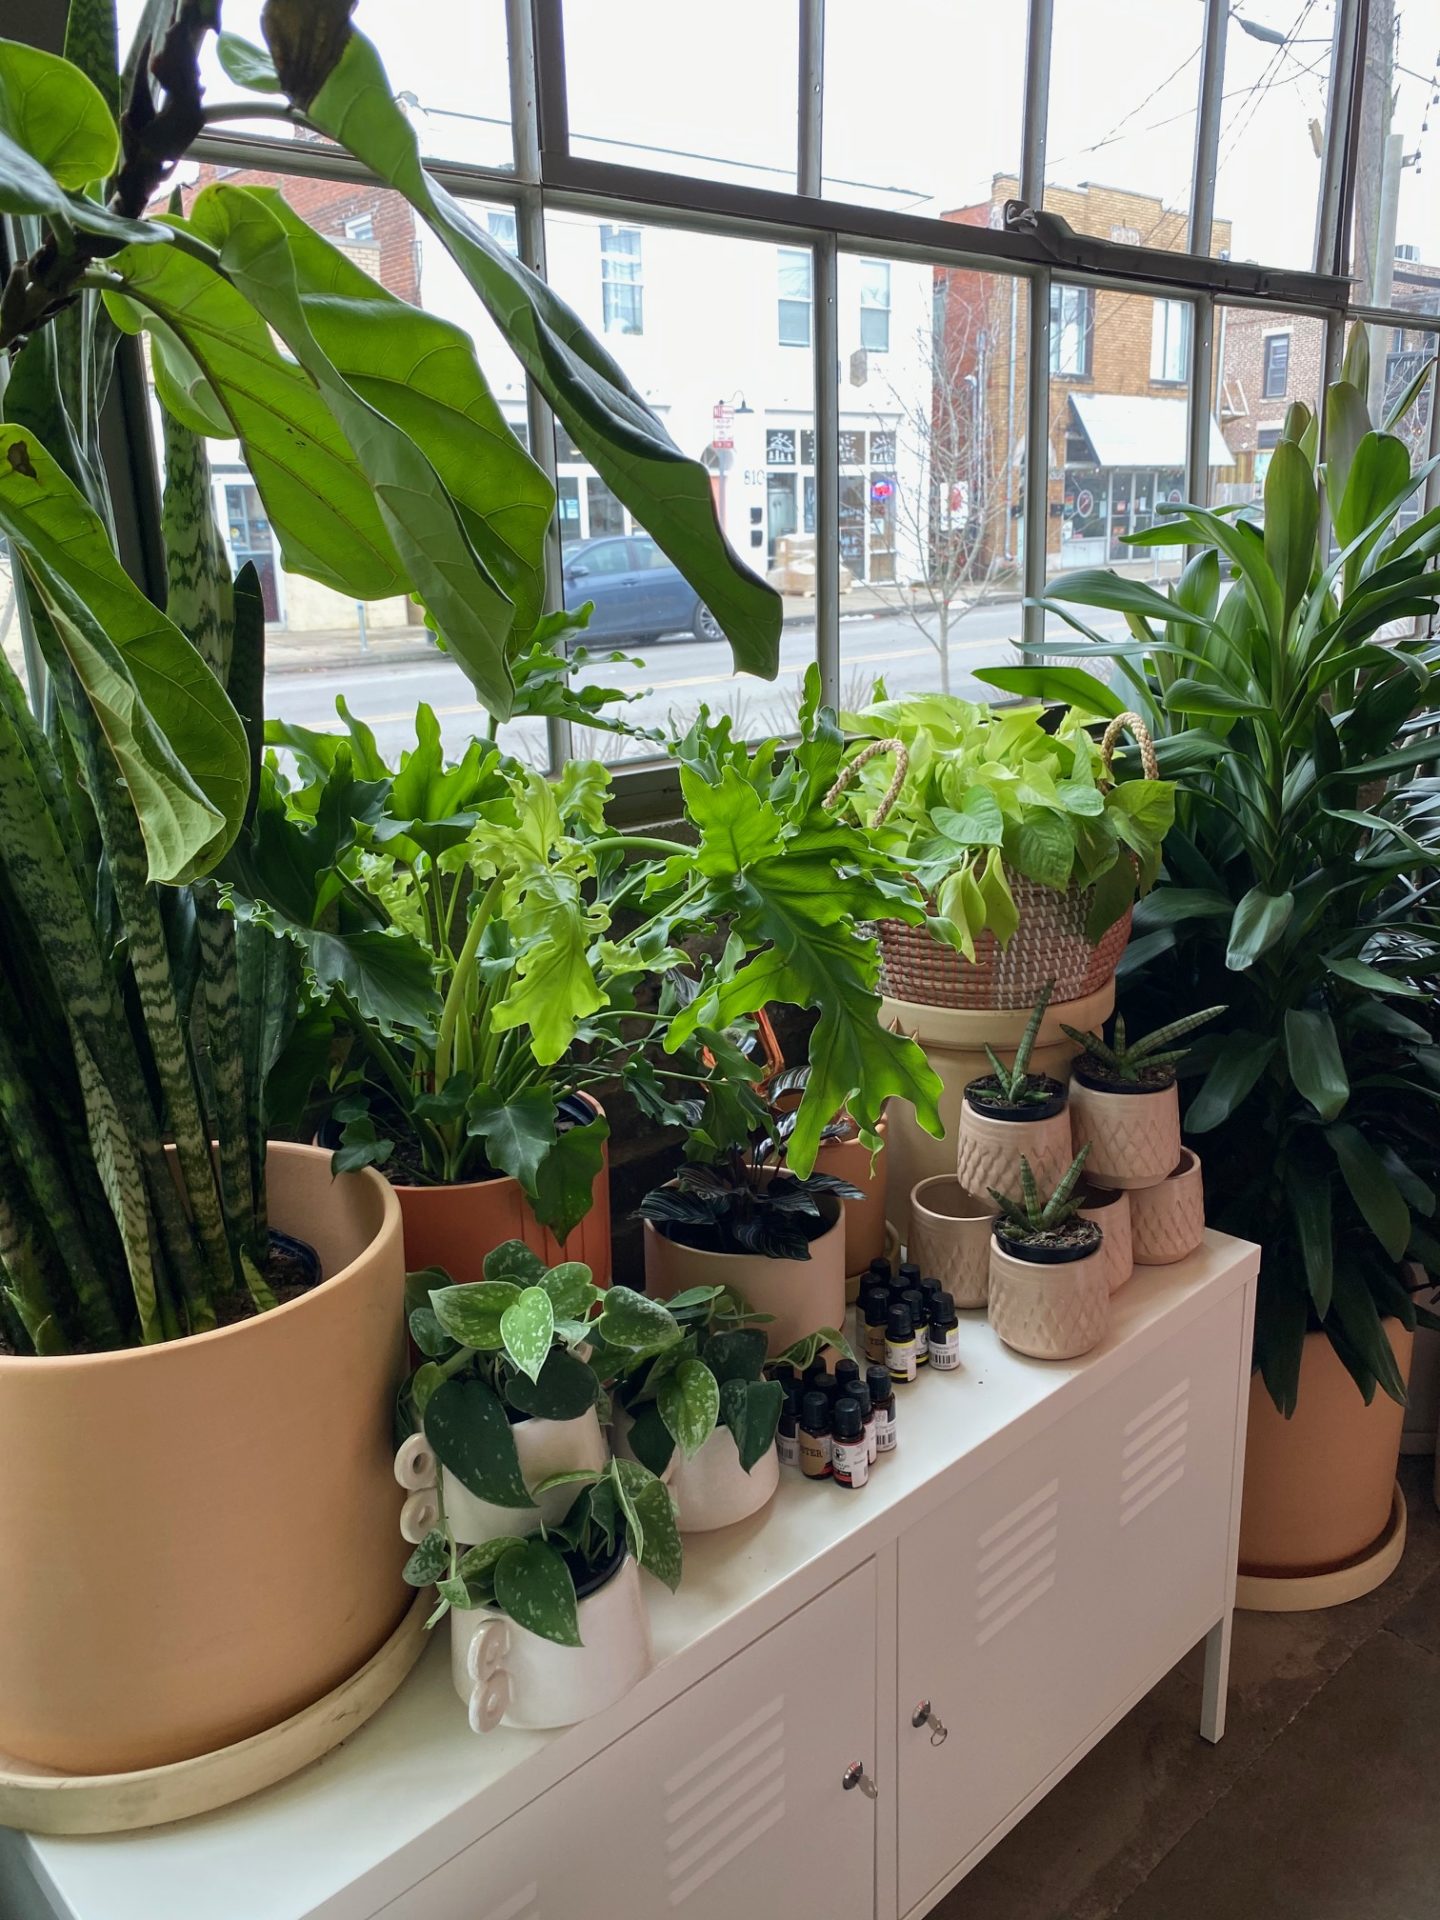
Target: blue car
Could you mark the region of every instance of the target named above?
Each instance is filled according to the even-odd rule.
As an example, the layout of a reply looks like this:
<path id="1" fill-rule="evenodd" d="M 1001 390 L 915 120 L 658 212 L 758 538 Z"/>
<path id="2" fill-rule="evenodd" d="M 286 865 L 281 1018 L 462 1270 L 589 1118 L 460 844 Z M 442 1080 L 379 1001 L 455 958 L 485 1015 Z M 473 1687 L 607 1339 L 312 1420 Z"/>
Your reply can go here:
<path id="1" fill-rule="evenodd" d="M 712 613 L 651 537 L 638 533 L 628 536 L 607 536 L 566 544 L 563 569 L 565 606 L 576 609 L 587 601 L 594 603 L 584 641 L 603 639 L 637 643 L 671 635 L 687 635 L 701 641 L 720 641 L 724 634 Z"/>

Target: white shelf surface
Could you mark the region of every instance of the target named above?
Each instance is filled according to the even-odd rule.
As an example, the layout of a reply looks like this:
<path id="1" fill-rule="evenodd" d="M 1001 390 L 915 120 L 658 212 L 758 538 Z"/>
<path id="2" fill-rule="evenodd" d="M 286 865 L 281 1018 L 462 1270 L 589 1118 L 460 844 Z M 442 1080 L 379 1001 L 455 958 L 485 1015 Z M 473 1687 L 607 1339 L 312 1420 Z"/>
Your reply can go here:
<path id="1" fill-rule="evenodd" d="M 447 1626 L 392 1701 L 344 1745 L 290 1780 L 229 1808 L 172 1826 L 129 1835 L 80 1839 L 0 1834 L 0 1892 L 32 1875 L 65 1920 L 363 1920 L 828 1586 L 1087 1394 L 1102 1387 L 1143 1348 L 1170 1337 L 1252 1275 L 1259 1255 L 1249 1244 L 1209 1232 L 1199 1253 L 1169 1268 L 1141 1269 L 1112 1302 L 1110 1331 L 1101 1348 L 1068 1364 L 1029 1360 L 1002 1347 L 981 1314 L 961 1315 L 961 1370 L 897 1388 L 898 1449 L 878 1463 L 868 1487 L 852 1492 L 785 1472 L 776 1499 L 763 1513 L 728 1530 L 686 1539 L 684 1581 L 675 1597 L 647 1579 L 657 1665 L 615 1709 L 572 1729 L 473 1736 L 449 1679 Z"/>

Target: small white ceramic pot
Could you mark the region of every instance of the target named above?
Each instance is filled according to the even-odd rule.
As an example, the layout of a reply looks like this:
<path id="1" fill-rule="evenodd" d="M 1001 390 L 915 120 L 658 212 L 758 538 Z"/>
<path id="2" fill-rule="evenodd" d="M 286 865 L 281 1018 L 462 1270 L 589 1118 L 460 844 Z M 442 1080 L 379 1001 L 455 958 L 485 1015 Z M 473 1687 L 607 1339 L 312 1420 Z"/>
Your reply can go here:
<path id="1" fill-rule="evenodd" d="M 1175 1168 L 1165 1180 L 1156 1186 L 1131 1190 L 1131 1214 L 1134 1262 L 1141 1266 L 1169 1265 L 1196 1251 L 1202 1243 L 1205 1225 L 1202 1168 L 1198 1155 L 1188 1148 L 1182 1148 Z"/>
<path id="2" fill-rule="evenodd" d="M 1091 1350 L 1104 1338 L 1108 1325 L 1109 1287 L 1100 1251 L 1075 1261 L 1046 1263 L 1023 1260 L 1007 1252 L 992 1235 L 988 1312 L 991 1325 L 1004 1344 L 1030 1357 L 1053 1360 L 1074 1358 Z"/>
<path id="3" fill-rule="evenodd" d="M 609 1457 L 606 1440 L 594 1408 L 566 1422 L 529 1417 L 512 1425 L 522 1478 L 530 1488 L 560 1472 L 576 1470 L 601 1471 Z M 520 1536 L 562 1519 L 577 1493 L 573 1484 L 543 1491 L 534 1505 L 515 1508 L 498 1506 L 473 1496 L 448 1469 L 442 1469 L 445 1515 L 456 1541 L 469 1545 L 504 1536 Z M 439 1521 L 434 1456 L 422 1434 L 413 1434 L 395 1455 L 395 1475 L 408 1494 L 401 1513 L 401 1533 L 407 1541 L 417 1545 Z"/>
<path id="4" fill-rule="evenodd" d="M 1175 1084 L 1152 1090 L 1122 1090 L 1086 1084 L 1077 1066 L 1070 1083 L 1069 1111 L 1074 1152 L 1089 1145 L 1084 1177 L 1091 1183 L 1117 1188 L 1136 1189 L 1156 1185 L 1167 1178 L 1179 1159 L 1181 1146 L 1178 1092 Z"/>
<path id="5" fill-rule="evenodd" d="M 967 1093 L 962 1103 L 958 1140 L 956 1172 L 959 1184 L 971 1194 L 988 1199 L 990 1188 L 1017 1198 L 1020 1191 L 1020 1157 L 1025 1156 L 1042 1191 L 1050 1191 L 1058 1184 L 1073 1158 L 1070 1122 L 1065 1107 L 1041 1119 L 1004 1119 L 975 1107 Z"/>
<path id="6" fill-rule="evenodd" d="M 580 1593 L 577 1614 L 581 1646 L 565 1647 L 533 1633 L 505 1616 L 482 1609 L 451 1611 L 451 1672 L 455 1691 L 466 1704 L 472 1731 L 486 1734 L 499 1725 L 535 1730 L 567 1726 L 594 1716 L 617 1701 L 648 1672 L 653 1662 L 649 1619 L 636 1564 L 627 1551 L 614 1573 L 593 1591 Z"/>
<path id="7" fill-rule="evenodd" d="M 732 1434 L 727 1427 L 717 1426 L 695 1455 L 687 1460 L 677 1445 L 660 1479 L 668 1485 L 676 1509 L 678 1529 L 683 1534 L 717 1530 L 747 1518 L 762 1509 L 773 1498 L 779 1483 L 778 1449 L 774 1443 L 748 1474 L 743 1471 Z M 626 1409 L 616 1405 L 610 1431 L 616 1457 L 635 1459 L 628 1437 L 632 1421 Z"/>
<path id="8" fill-rule="evenodd" d="M 739 1295 L 754 1312 L 772 1316 L 765 1327 L 768 1351 L 772 1357 L 822 1326 L 842 1328 L 845 1312 L 845 1217 L 834 1195 L 821 1195 L 819 1205 L 830 1224 L 809 1246 L 809 1258 L 805 1261 L 699 1250 L 669 1238 L 647 1219 L 643 1231 L 645 1292 L 660 1301 L 695 1286 L 722 1285 Z"/>
<path id="9" fill-rule="evenodd" d="M 1128 1189 L 1082 1186 L 1083 1199 L 1078 1214 L 1100 1228 L 1103 1238 L 1099 1256 L 1105 1269 L 1109 1291 L 1112 1295 L 1132 1277 L 1134 1263 L 1131 1216 L 1131 1197 Z"/>
<path id="10" fill-rule="evenodd" d="M 971 1194 L 954 1176 L 940 1175 L 921 1180 L 911 1191 L 907 1257 L 920 1266 L 922 1275 L 935 1277 L 959 1309 L 984 1307 L 988 1297 L 990 1237 L 996 1209 L 988 1197 Z"/>

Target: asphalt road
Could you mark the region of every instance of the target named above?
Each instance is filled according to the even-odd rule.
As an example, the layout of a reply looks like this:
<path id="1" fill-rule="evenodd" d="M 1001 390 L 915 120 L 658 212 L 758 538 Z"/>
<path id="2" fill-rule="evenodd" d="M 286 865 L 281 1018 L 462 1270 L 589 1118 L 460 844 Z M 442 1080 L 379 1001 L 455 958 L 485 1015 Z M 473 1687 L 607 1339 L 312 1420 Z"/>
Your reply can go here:
<path id="1" fill-rule="evenodd" d="M 701 703 L 735 717 L 737 731 L 754 738 L 793 730 L 801 678 L 813 654 L 814 629 L 810 625 L 788 628 L 783 637 L 781 673 L 774 684 L 731 673 L 726 644 L 683 639 L 649 646 L 643 667 L 617 666 L 605 669 L 602 682 L 644 695 L 625 712 L 634 723 L 664 729 L 685 725 Z M 412 742 L 415 706 L 425 700 L 436 710 L 447 749 L 457 754 L 484 723 L 484 712 L 462 671 L 445 658 L 371 668 L 358 655 L 354 666 L 272 676 L 266 687 L 270 716 L 326 731 L 340 728 L 334 701 L 343 692 L 351 711 L 370 724 L 387 758 Z M 939 685 L 937 652 L 907 614 L 844 618 L 841 629 L 842 697 L 846 705 L 864 703 L 876 676 L 883 676 L 889 694 L 935 689 Z M 972 677 L 975 668 L 1014 663 L 1020 622 L 1017 602 L 976 608 L 951 630 L 951 690 L 962 697 L 985 698 L 989 691 Z M 527 719 L 501 729 L 501 744 L 538 765 L 544 758 L 544 723 Z M 609 760 L 655 750 L 590 729 L 577 737 L 577 752 Z M 1119 616 L 1096 614 L 1093 623 L 1102 632 L 1123 632 Z"/>

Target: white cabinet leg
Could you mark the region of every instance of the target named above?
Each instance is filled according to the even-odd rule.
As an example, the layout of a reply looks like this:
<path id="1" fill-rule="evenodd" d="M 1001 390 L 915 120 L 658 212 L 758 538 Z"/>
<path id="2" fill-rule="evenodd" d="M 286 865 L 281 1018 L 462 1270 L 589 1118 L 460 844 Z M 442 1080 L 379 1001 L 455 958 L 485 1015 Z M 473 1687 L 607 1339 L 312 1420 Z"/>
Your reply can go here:
<path id="1" fill-rule="evenodd" d="M 1233 1613 L 1229 1609 L 1206 1636 L 1200 1727 L 1202 1737 L 1213 1744 L 1223 1737 L 1225 1727 Z"/>

